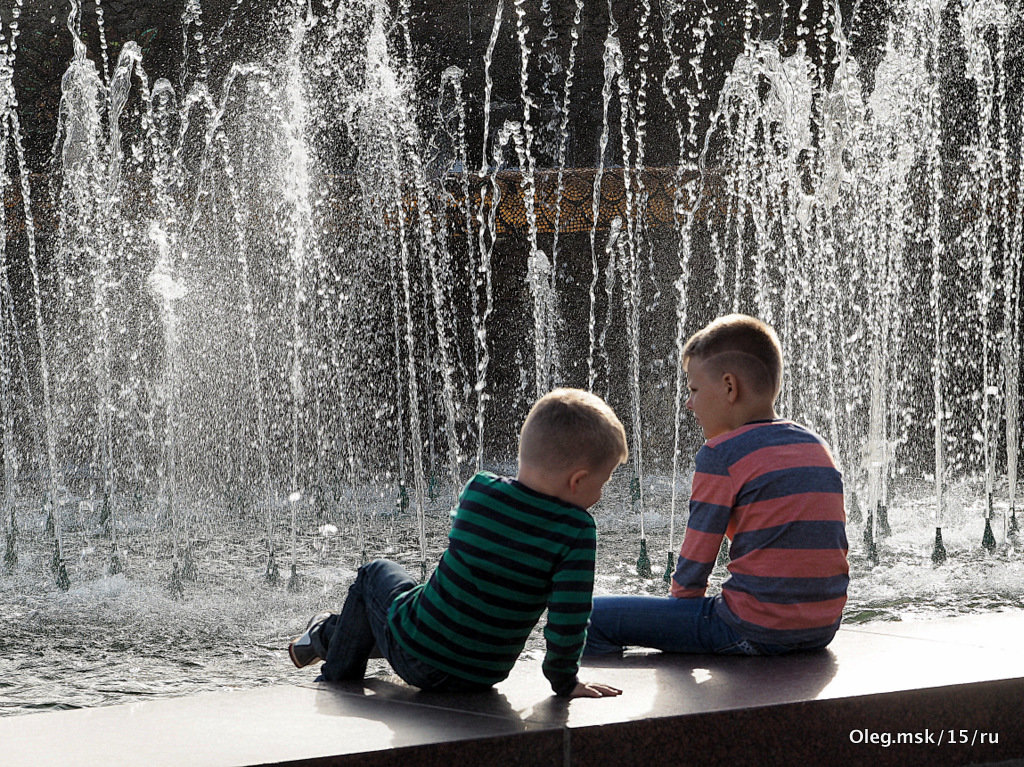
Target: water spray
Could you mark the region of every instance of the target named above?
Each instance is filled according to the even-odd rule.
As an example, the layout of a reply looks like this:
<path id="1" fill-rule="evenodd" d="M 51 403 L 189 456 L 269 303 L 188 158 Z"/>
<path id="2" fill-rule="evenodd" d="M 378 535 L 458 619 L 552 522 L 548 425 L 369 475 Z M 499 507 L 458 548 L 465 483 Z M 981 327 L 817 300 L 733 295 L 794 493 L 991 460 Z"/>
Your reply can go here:
<path id="1" fill-rule="evenodd" d="M 931 78 L 928 91 L 928 107 L 925 112 L 928 140 L 927 146 L 929 222 L 927 234 L 931 252 L 931 272 L 929 300 L 934 338 L 932 353 L 933 428 L 936 540 L 932 556 L 934 562 L 941 565 L 946 559 L 946 549 L 941 544 L 945 507 L 946 458 L 944 441 L 946 412 L 943 371 L 946 367 L 946 324 L 943 307 L 943 280 L 942 265 L 946 249 L 941 234 L 940 221 L 944 211 L 944 195 L 941 148 L 942 136 L 941 102 L 938 78 Z M 929 42 L 930 54 L 937 57 L 942 43 L 941 35 L 942 23 L 940 13 L 929 19 L 935 27 Z"/>
<path id="2" fill-rule="evenodd" d="M 0 516 L 5 522 L 5 548 L 3 560 L 3 572 L 8 575 L 13 572 L 18 560 L 17 549 L 17 531 L 15 481 L 14 413 L 12 382 L 13 373 L 11 339 L 7 331 L 9 311 L 12 325 L 15 321 L 12 308 L 8 305 L 0 309 L 0 416 L 2 427 L 3 489 Z M 7 270 L 4 212 L 0 208 L 0 289 L 3 303 L 7 305 L 10 292 Z M 5 195 L 6 174 L 0 172 L 0 200 Z M 0 136 L 0 154 L 7 144 L 5 136 Z M 7 123 L 0 114 L 0 123 L 6 128 Z"/>
<path id="3" fill-rule="evenodd" d="M 636 565 L 638 575 L 643 578 L 650 578 L 653 574 L 650 560 L 647 549 L 647 544 L 644 527 L 644 520 L 642 506 L 642 490 L 640 478 L 635 474 L 630 481 L 630 495 L 633 514 L 637 512 L 638 506 L 640 510 L 640 550 Z"/>
<path id="4" fill-rule="evenodd" d="M 605 156 L 610 136 L 609 109 L 611 101 L 614 78 L 621 72 L 622 60 L 618 41 L 609 30 L 603 55 L 604 67 L 604 79 L 602 89 L 602 130 L 599 141 L 598 164 L 594 175 L 592 197 L 591 224 L 589 232 L 591 263 L 591 279 L 589 283 L 588 362 L 588 390 L 594 392 L 597 380 L 597 359 L 599 352 L 603 352 L 603 334 L 597 337 L 597 290 L 600 274 L 596 245 L 596 235 L 599 219 L 603 177 L 605 168 Z M 611 265 L 622 223 L 621 217 L 616 216 L 611 223 L 606 249 Z M 609 266 L 607 278 L 609 293 L 614 282 L 614 269 Z"/>
<path id="5" fill-rule="evenodd" d="M 295 592 L 300 589 L 300 577 L 297 570 L 296 554 L 297 550 L 296 532 L 297 528 L 297 507 L 302 498 L 302 493 L 296 489 L 288 497 L 288 501 L 291 513 L 292 531 L 292 559 L 291 563 L 288 583 L 287 587 L 289 591 Z M 270 570 L 271 566 L 268 562 L 268 573 Z M 276 564 L 273 569 L 276 571 Z"/>

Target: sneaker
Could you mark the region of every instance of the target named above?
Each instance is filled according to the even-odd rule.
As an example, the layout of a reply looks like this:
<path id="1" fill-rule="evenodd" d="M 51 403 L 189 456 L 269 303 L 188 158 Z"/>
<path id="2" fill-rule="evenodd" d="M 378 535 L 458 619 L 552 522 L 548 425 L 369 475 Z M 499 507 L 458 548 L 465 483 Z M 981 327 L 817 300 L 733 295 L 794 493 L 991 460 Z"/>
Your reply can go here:
<path id="1" fill-rule="evenodd" d="M 312 640 L 313 634 L 318 631 L 326 620 L 331 616 L 331 612 L 323 612 L 313 616 L 307 625 L 305 632 L 291 641 L 288 647 L 289 655 L 296 668 L 302 668 L 322 659 L 314 648 Z"/>

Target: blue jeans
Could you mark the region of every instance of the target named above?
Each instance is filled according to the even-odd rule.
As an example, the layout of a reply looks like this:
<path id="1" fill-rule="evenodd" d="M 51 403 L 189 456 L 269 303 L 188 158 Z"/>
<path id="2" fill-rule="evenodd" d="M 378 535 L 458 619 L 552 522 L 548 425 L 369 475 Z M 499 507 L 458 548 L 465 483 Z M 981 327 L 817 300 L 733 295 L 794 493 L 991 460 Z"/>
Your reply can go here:
<path id="1" fill-rule="evenodd" d="M 788 651 L 784 646 L 753 642 L 743 637 L 717 615 L 714 608 L 720 597 L 690 598 L 678 599 L 670 597 L 642 596 L 600 596 L 595 598 L 584 654 L 589 656 L 622 652 L 627 645 L 658 649 L 666 652 L 747 655 L 773 655 Z"/>
<path id="2" fill-rule="evenodd" d="M 340 614 L 331 614 L 314 637 L 314 647 L 325 661 L 321 670 L 323 678 L 329 681 L 358 680 L 365 676 L 367 661 L 375 646 L 400 677 L 409 684 L 424 689 L 462 689 L 461 681 L 405 652 L 391 633 L 387 621 L 389 609 L 395 598 L 418 584 L 400 565 L 388 560 L 375 560 L 359 568 Z"/>

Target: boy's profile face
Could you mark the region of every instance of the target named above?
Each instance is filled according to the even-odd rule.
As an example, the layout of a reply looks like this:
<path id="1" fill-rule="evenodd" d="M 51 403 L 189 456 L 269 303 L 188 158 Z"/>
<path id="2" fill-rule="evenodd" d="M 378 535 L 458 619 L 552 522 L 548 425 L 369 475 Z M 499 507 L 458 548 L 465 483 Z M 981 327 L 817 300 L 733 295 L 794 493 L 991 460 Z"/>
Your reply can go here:
<path id="1" fill-rule="evenodd" d="M 704 433 L 705 439 L 709 440 L 734 428 L 732 416 L 732 404 L 727 396 L 728 390 L 722 374 L 718 374 L 716 370 L 700 358 L 692 357 L 686 361 L 685 370 L 690 394 L 686 402 L 686 408 L 693 412 Z"/>

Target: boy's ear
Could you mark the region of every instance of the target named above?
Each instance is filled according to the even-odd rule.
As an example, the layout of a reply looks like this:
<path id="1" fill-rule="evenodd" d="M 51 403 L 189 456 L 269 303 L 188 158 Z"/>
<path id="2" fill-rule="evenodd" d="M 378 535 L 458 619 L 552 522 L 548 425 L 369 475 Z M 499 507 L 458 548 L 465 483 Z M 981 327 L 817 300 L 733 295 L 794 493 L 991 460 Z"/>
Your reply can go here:
<path id="1" fill-rule="evenodd" d="M 579 468 L 571 473 L 568 480 L 570 491 L 574 493 L 577 489 L 581 481 L 590 473 L 588 469 L 584 468 Z"/>
<path id="2" fill-rule="evenodd" d="M 727 372 L 722 374 L 722 384 L 725 395 L 729 402 L 733 403 L 737 400 L 739 392 L 739 381 L 737 375 Z"/>

